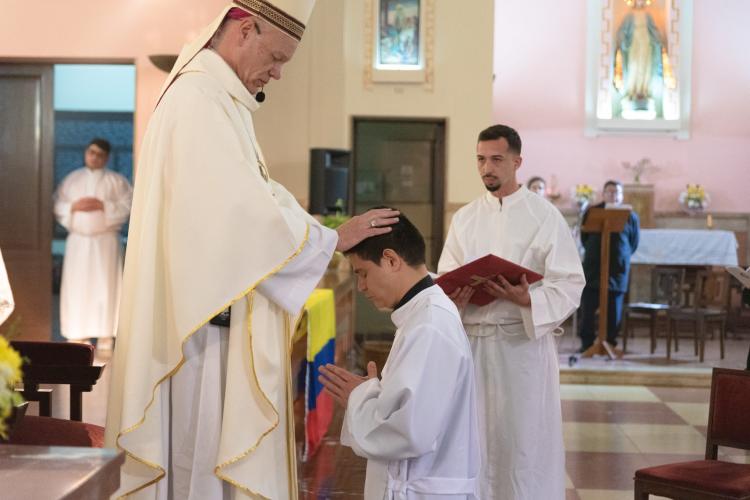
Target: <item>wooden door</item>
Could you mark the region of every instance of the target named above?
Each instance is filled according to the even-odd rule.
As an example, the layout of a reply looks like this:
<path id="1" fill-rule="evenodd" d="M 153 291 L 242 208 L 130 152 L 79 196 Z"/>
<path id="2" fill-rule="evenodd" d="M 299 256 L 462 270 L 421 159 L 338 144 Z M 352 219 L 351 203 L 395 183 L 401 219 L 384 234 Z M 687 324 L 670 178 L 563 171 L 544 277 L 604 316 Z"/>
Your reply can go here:
<path id="1" fill-rule="evenodd" d="M 54 146 L 53 69 L 51 65 L 17 64 L 0 64 L 0 242 L 17 308 L 2 328 L 4 332 L 11 325 L 16 324 L 22 339 L 49 340 L 51 319 L 51 257 L 53 150 Z"/>
<path id="2" fill-rule="evenodd" d="M 421 232 L 425 240 L 427 268 L 435 272 L 444 240 L 445 121 L 441 120 L 424 119 L 376 118 L 355 118 L 354 123 L 353 191 L 354 213 L 359 214 L 374 206 L 390 206 L 401 210 Z M 374 338 L 383 333 L 386 338 L 394 331 L 389 314 L 381 313 L 361 295 L 357 293 L 356 314 L 356 332 Z"/>

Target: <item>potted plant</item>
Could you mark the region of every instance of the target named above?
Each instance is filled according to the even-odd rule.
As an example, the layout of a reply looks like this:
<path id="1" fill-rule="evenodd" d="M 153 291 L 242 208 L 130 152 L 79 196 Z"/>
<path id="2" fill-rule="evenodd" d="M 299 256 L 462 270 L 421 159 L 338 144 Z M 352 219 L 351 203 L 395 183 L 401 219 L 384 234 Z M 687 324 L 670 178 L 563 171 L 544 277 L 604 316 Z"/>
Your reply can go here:
<path id="1" fill-rule="evenodd" d="M 690 215 L 694 215 L 702 213 L 708 206 L 710 199 L 704 188 L 699 184 L 688 184 L 685 191 L 681 193 L 678 200 L 682 208 Z"/>
<path id="2" fill-rule="evenodd" d="M 587 184 L 577 184 L 573 191 L 572 198 L 575 206 L 578 210 L 580 214 L 585 211 L 591 201 L 593 201 L 595 194 L 594 188 Z"/>
<path id="3" fill-rule="evenodd" d="M 351 216 L 344 214 L 344 202 L 342 199 L 338 199 L 335 205 L 337 210 L 334 213 L 323 216 L 321 223 L 326 227 L 335 230 L 349 220 Z M 342 252 L 335 251 L 328 268 L 337 269 L 344 259 Z"/>

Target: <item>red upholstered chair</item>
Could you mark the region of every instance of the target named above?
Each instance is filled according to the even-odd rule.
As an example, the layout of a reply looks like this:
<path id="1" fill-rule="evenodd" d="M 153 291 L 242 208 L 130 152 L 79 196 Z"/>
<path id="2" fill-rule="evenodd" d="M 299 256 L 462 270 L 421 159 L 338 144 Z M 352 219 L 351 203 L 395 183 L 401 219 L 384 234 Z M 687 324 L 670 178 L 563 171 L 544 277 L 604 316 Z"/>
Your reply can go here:
<path id="1" fill-rule="evenodd" d="M 84 344 L 53 342 L 12 341 L 12 346 L 27 360 L 23 367 L 23 396 L 28 401 L 39 401 L 39 416 L 23 416 L 11 431 L 7 444 L 15 444 L 49 446 L 72 446 L 103 447 L 104 439 L 104 427 L 82 422 L 82 393 L 91 391 L 101 375 L 103 366 L 93 366 L 94 358 L 94 347 Z M 39 388 L 40 384 L 70 384 L 70 420 L 50 418 L 51 409 L 50 391 Z"/>
<path id="2" fill-rule="evenodd" d="M 750 499 L 750 464 L 738 464 L 718 460 L 718 446 L 722 446 L 750 450 L 750 371 L 714 368 L 712 380 L 705 460 L 669 464 L 641 469 L 635 472 L 635 500 L 647 500 L 650 494 L 681 500 L 705 500 Z"/>
<path id="3" fill-rule="evenodd" d="M 10 434 L 7 444 L 46 446 L 72 446 L 95 447 L 100 448 L 104 446 L 104 428 L 93 424 L 41 416 L 24 416 Z"/>

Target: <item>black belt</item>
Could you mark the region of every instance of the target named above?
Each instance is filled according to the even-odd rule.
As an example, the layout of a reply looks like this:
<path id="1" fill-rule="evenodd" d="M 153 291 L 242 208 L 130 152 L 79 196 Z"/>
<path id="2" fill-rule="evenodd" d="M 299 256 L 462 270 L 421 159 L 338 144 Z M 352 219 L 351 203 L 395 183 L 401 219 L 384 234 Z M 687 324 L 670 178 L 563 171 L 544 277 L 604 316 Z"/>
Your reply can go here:
<path id="1" fill-rule="evenodd" d="M 213 325 L 225 327 L 230 327 L 231 312 L 231 308 L 228 308 L 223 311 L 217 315 L 212 318 L 209 323 Z"/>

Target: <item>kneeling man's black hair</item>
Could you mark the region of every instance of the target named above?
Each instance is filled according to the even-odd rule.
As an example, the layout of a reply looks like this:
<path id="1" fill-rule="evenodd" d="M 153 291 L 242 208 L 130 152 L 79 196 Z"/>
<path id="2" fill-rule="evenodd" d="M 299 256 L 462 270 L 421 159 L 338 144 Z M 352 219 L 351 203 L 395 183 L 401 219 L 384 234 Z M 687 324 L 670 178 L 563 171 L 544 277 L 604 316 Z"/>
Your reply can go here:
<path id="1" fill-rule="evenodd" d="M 401 211 L 398 222 L 391 226 L 392 230 L 388 233 L 367 238 L 346 252 L 346 255 L 354 254 L 363 260 L 367 260 L 379 265 L 384 251 L 390 249 L 400 256 L 409 266 L 416 267 L 425 263 L 425 242 L 420 232 Z M 374 207 L 378 208 L 392 208 L 390 207 Z"/>

